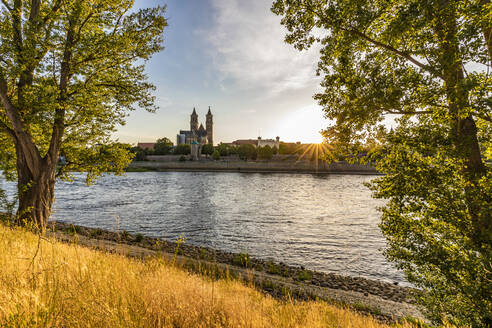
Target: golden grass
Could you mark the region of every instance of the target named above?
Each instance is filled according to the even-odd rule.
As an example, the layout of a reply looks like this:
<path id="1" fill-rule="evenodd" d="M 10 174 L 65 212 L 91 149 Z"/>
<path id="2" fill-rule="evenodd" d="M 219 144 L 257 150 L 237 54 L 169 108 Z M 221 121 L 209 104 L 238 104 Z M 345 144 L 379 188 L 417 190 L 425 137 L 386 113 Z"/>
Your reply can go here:
<path id="1" fill-rule="evenodd" d="M 370 318 L 321 302 L 280 302 L 236 281 L 222 280 L 214 282 L 203 277 L 188 273 L 160 259 L 137 260 L 93 250 L 76 245 L 68 245 L 49 238 L 42 238 L 18 228 L 9 228 L 0 224 L 0 327 L 360 327 L 366 328 L 387 327 Z"/>

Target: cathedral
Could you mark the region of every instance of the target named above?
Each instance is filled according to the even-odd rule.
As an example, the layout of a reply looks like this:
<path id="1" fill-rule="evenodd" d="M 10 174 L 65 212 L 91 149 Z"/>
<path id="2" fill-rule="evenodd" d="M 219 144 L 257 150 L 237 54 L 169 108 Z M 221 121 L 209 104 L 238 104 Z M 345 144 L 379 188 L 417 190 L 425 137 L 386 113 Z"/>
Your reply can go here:
<path id="1" fill-rule="evenodd" d="M 206 115 L 206 127 L 204 128 L 203 124 L 198 125 L 198 116 L 194 107 L 193 110 L 190 121 L 190 130 L 180 130 L 177 136 L 177 145 L 182 144 L 189 144 L 196 143 L 201 145 L 208 144 L 213 144 L 213 116 L 211 112 L 210 105 L 208 111 Z"/>

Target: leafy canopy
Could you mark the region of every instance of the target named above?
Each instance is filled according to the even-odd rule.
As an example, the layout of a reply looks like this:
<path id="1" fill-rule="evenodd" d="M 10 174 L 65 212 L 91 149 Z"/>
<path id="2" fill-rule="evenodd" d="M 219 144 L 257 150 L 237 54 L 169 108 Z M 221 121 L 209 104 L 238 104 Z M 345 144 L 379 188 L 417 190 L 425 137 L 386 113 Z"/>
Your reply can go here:
<path id="1" fill-rule="evenodd" d="M 324 130 L 324 136 L 339 153 L 355 160 L 365 144 L 370 146 L 370 153 L 364 158 L 386 174 L 372 183 L 375 196 L 389 200 L 382 210 L 381 228 L 388 242 L 387 257 L 405 271 L 407 279 L 422 289 L 419 300 L 427 309 L 427 315 L 436 322 L 450 321 L 458 325 L 471 325 L 475 327 L 489 327 L 492 323 L 492 180 L 490 165 L 483 161 L 491 156 L 492 106 L 492 80 L 490 74 L 492 55 L 492 3 L 484 0 L 464 1 L 404 0 L 275 0 L 271 10 L 282 17 L 282 23 L 287 29 L 286 41 L 301 51 L 315 45 L 321 50 L 317 73 L 323 76 L 322 85 L 324 91 L 314 96 L 326 114 L 335 124 Z M 387 132 L 386 125 L 394 120 L 393 131 Z"/>
<path id="2" fill-rule="evenodd" d="M 70 171 L 87 171 L 89 181 L 104 171 L 121 172 L 131 158 L 129 150 L 112 141 L 111 136 L 118 126 L 124 124 L 128 112 L 138 107 L 151 111 L 155 110 L 152 93 L 154 86 L 148 82 L 144 70 L 144 64 L 152 55 L 162 49 L 162 32 L 167 23 L 163 16 L 165 7 L 160 7 L 131 11 L 134 0 L 52 0 L 42 1 L 2 0 L 0 12 L 0 92 L 4 106 L 0 106 L 0 167 L 7 174 L 15 173 L 15 155 L 13 148 L 19 128 L 31 138 L 41 158 L 45 157 L 52 150 L 52 155 L 61 154 L 67 159 L 67 164 L 59 169 L 57 176 L 66 177 Z M 13 120 L 9 113 L 14 113 L 18 116 Z M 7 112 L 5 104 L 12 105 Z"/>
<path id="3" fill-rule="evenodd" d="M 154 146 L 154 154 L 157 155 L 166 155 L 170 154 L 171 148 L 172 150 L 173 145 L 172 141 L 171 141 L 166 137 L 165 137 L 157 140 Z"/>

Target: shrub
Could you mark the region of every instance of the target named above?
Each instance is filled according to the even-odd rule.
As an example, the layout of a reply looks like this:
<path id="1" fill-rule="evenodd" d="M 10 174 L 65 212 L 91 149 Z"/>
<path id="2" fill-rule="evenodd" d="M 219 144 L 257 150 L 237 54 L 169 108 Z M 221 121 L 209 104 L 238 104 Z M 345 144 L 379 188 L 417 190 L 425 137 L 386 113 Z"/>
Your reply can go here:
<path id="1" fill-rule="evenodd" d="M 178 144 L 174 149 L 174 154 L 177 155 L 186 155 L 190 154 L 191 150 L 191 146 L 188 144 Z"/>
<path id="2" fill-rule="evenodd" d="M 238 255 L 237 253 L 233 260 L 233 263 L 236 265 L 244 267 L 249 267 L 251 263 L 250 262 L 250 257 L 248 253 L 239 253 Z"/>
<path id="3" fill-rule="evenodd" d="M 217 150 L 215 150 L 212 154 L 212 158 L 217 161 L 218 159 L 219 161 L 221 156 L 219 151 Z"/>

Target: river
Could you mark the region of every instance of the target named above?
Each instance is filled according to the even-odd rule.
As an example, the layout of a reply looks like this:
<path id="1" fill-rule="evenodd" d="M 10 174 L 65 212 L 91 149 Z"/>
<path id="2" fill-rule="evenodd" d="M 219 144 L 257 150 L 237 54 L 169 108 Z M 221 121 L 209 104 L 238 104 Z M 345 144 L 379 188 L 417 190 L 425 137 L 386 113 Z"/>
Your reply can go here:
<path id="1" fill-rule="evenodd" d="M 58 220 L 86 226 L 108 229 L 116 229 L 173 240 L 183 235 L 187 243 L 212 247 L 228 251 L 247 252 L 253 256 L 300 265 L 315 270 L 401 283 L 407 285 L 402 273 L 384 259 L 382 252 L 385 246 L 385 241 L 378 228 L 380 217 L 377 208 L 384 205 L 384 201 L 371 199 L 371 192 L 363 183 L 372 180 L 375 176 L 351 175 L 265 174 L 240 173 L 171 172 L 147 172 L 143 173 L 128 173 L 123 176 L 104 175 L 93 186 L 86 186 L 80 174 L 76 174 L 77 180 L 72 182 L 59 182 L 56 187 L 56 200 L 52 217 Z M 0 186 L 12 193 L 16 185 L 3 182 Z"/>

